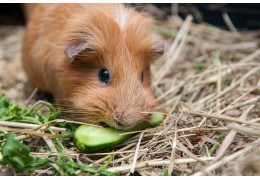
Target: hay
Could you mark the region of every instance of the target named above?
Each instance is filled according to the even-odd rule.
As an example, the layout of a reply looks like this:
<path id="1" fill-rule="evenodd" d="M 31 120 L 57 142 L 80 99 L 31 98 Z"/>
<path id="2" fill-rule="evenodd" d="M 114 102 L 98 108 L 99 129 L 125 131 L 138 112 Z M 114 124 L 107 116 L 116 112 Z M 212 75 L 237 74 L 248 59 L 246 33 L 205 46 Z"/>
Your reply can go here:
<path id="1" fill-rule="evenodd" d="M 166 21 L 158 22 L 156 29 L 165 38 L 166 53 L 160 60 L 156 60 L 152 65 L 153 87 L 158 103 L 157 111 L 167 114 L 163 124 L 155 128 L 145 130 L 119 145 L 113 153 L 111 149 L 101 153 L 85 154 L 79 153 L 70 142 L 66 146 L 66 156 L 72 157 L 76 163 L 99 167 L 114 153 L 114 158 L 107 167 L 108 171 L 119 172 L 123 175 L 129 175 L 130 172 L 142 175 L 165 175 L 169 174 L 176 175 L 260 175 L 259 157 L 260 145 L 260 65 L 259 35 L 255 32 L 239 32 L 231 25 L 231 32 L 206 24 L 193 24 L 191 15 L 187 17 L 184 21 L 176 16 L 172 16 Z M 13 100 L 25 105 L 29 96 L 22 93 L 25 85 L 26 79 L 22 70 L 20 60 L 21 39 L 24 29 L 23 27 L 0 27 L 0 92 L 5 94 Z M 60 153 L 46 135 L 45 141 L 53 151 L 31 152 L 34 156 L 51 159 L 56 157 Z M 53 175 L 54 171 L 49 168 L 35 170 L 31 175 Z M 15 175 L 15 171 L 9 171 L 10 167 L 2 168 L 2 175 Z M 26 132 L 20 130 L 20 139 L 33 138 L 28 136 Z M 30 135 L 43 136 L 39 133 L 34 134 L 31 129 Z M 57 171 L 64 174 L 59 167 L 55 165 Z M 86 174 L 79 170 L 78 175 Z M 230 20 L 226 15 L 226 22 Z M 52 122 L 47 126 L 52 126 Z M 10 32 L 5 34 L 2 32 Z"/>

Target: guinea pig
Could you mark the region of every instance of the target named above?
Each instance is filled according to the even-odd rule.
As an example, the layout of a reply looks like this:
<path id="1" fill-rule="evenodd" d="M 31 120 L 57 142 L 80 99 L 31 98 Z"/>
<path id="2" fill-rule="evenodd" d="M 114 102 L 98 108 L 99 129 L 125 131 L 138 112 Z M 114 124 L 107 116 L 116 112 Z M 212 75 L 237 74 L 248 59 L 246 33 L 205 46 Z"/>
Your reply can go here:
<path id="1" fill-rule="evenodd" d="M 132 8 L 127 8 L 122 4 L 40 4 L 35 7 L 30 17 L 23 41 L 22 58 L 23 66 L 28 78 L 29 82 L 43 91 L 49 92 L 54 95 L 55 102 L 70 114 L 74 116 L 75 120 L 82 121 L 88 123 L 104 123 L 111 127 L 118 129 L 129 129 L 144 121 L 148 120 L 149 115 L 141 112 L 150 112 L 154 111 L 156 103 L 151 87 L 151 81 L 150 62 L 160 57 L 164 51 L 164 46 L 161 39 L 152 29 L 153 20 L 143 14 L 136 11 Z"/>

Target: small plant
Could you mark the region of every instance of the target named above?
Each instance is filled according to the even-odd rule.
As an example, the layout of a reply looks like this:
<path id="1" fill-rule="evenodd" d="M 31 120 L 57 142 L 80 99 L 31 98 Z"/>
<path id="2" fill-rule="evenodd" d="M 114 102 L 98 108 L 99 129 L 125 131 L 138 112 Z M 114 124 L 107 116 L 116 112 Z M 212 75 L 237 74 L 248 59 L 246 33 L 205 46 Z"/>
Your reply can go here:
<path id="1" fill-rule="evenodd" d="M 24 173 L 29 172 L 31 173 L 35 170 L 39 168 L 49 168 L 53 169 L 56 175 L 78 175 L 76 171 L 80 170 L 88 175 L 104 175 L 108 176 L 115 175 L 119 175 L 119 173 L 113 173 L 105 170 L 112 160 L 112 157 L 99 168 L 92 167 L 81 164 L 76 163 L 73 158 L 67 157 L 63 154 L 66 154 L 68 150 L 64 145 L 68 141 L 72 142 L 72 139 L 68 137 L 63 137 L 63 135 L 67 135 L 73 133 L 77 126 L 73 124 L 63 123 L 59 123 L 59 127 L 66 127 L 66 131 L 60 133 L 56 132 L 49 128 L 45 130 L 56 136 L 61 136 L 62 138 L 55 138 L 51 139 L 51 141 L 58 154 L 56 158 L 50 160 L 49 158 L 38 158 L 30 155 L 31 152 L 29 147 L 25 144 L 26 142 L 21 141 L 14 139 L 21 134 L 12 132 L 12 133 L 6 131 L 5 128 L 0 126 L 0 163 L 5 165 L 9 164 L 19 173 Z M 17 122 L 27 124 L 35 124 L 42 125 L 47 123 L 57 118 L 61 118 L 60 110 L 56 110 L 51 104 L 47 102 L 41 101 L 36 102 L 33 106 L 29 107 L 21 107 L 20 105 L 12 103 L 4 94 L 0 94 L 0 121 L 6 121 Z M 45 116 L 41 111 L 42 107 L 47 107 L 49 113 Z M 41 149 L 46 151 L 49 149 L 44 145 Z M 44 132 L 43 135 L 44 138 Z"/>

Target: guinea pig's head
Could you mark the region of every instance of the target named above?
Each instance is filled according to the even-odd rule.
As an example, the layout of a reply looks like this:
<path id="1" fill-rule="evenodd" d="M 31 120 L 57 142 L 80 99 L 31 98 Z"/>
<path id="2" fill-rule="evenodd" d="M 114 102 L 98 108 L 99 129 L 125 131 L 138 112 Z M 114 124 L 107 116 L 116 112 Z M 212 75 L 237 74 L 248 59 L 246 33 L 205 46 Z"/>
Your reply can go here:
<path id="1" fill-rule="evenodd" d="M 119 5 L 118 14 L 113 16 L 113 13 L 109 14 L 99 11 L 94 11 L 86 18 L 87 20 L 80 23 L 81 27 L 74 28 L 68 33 L 72 40 L 68 44 L 65 49 L 65 59 L 62 70 L 61 85 L 65 93 L 63 99 L 66 99 L 63 103 L 73 109 L 75 114 L 79 115 L 79 120 L 92 123 L 96 123 L 103 122 L 112 127 L 119 129 L 128 129 L 133 127 L 140 123 L 149 119 L 149 113 L 142 113 L 154 111 L 155 105 L 155 99 L 151 87 L 150 61 L 157 59 L 163 54 L 164 48 L 163 43 L 159 39 L 151 30 L 151 20 L 147 18 L 131 9 L 125 9 Z"/>

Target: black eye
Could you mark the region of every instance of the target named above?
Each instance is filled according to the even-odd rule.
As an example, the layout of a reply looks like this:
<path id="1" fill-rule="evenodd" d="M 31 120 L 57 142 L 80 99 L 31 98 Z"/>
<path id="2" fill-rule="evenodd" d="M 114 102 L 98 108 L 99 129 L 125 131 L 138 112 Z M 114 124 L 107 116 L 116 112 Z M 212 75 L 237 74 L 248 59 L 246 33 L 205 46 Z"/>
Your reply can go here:
<path id="1" fill-rule="evenodd" d="M 142 70 L 141 77 L 141 81 L 143 84 L 144 78 L 144 72 Z"/>
<path id="2" fill-rule="evenodd" d="M 98 74 L 99 81 L 104 84 L 107 85 L 110 79 L 110 75 L 107 69 L 100 69 L 99 73 Z"/>

